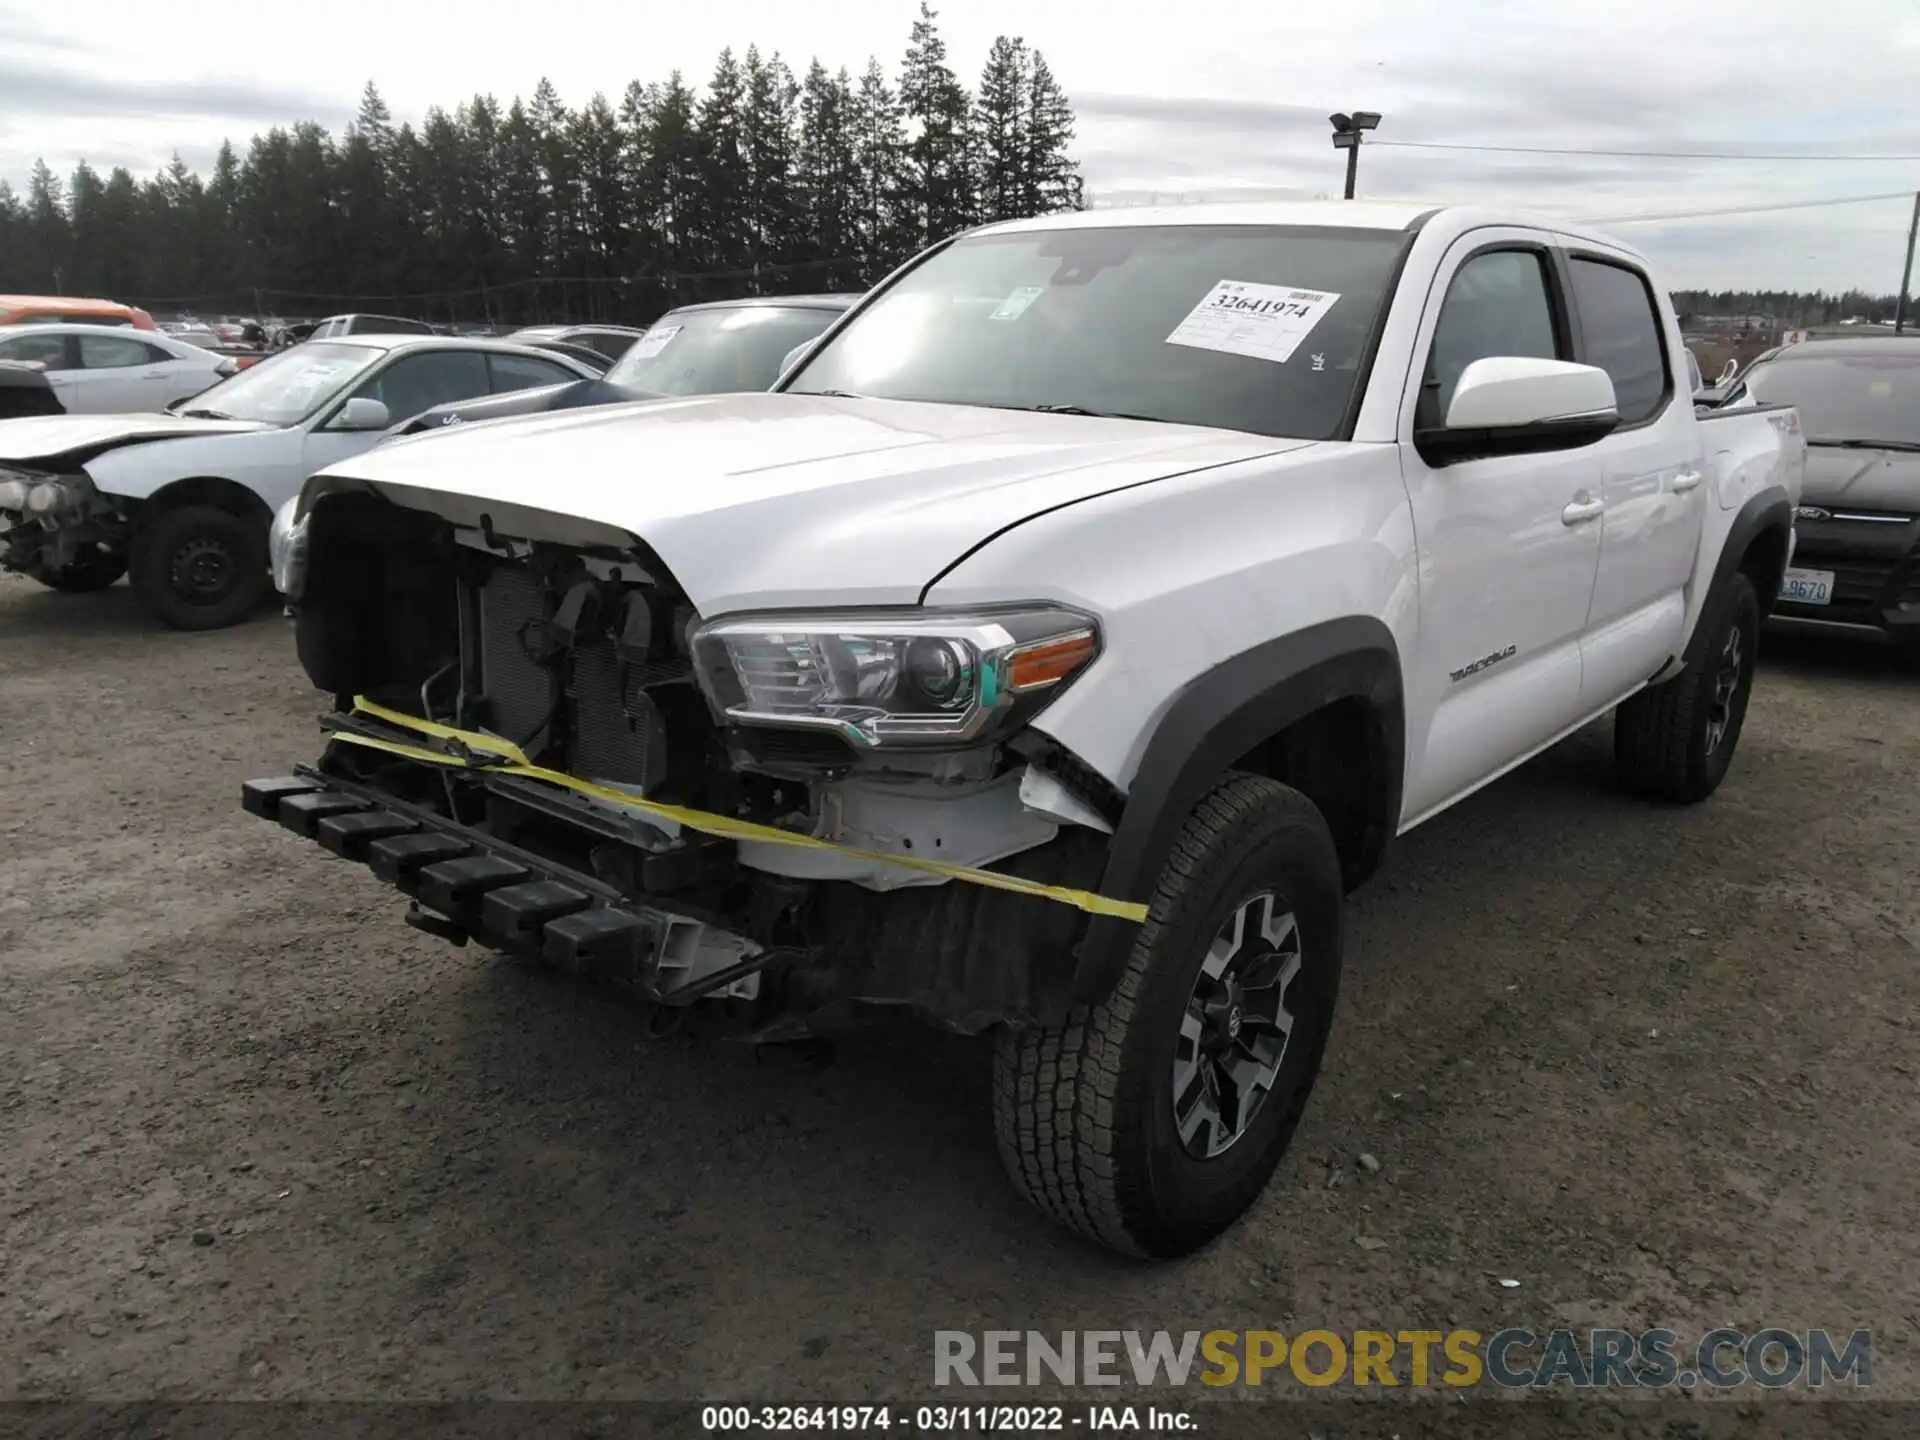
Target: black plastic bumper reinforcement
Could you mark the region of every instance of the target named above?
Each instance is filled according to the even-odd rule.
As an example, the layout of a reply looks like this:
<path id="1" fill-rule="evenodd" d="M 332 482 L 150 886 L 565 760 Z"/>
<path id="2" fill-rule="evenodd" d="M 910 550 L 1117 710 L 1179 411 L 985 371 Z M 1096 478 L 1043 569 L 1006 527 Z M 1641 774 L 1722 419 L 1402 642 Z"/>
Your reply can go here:
<path id="1" fill-rule="evenodd" d="M 415 902 L 408 923 L 458 944 L 470 938 L 488 947 L 609 980 L 657 1003 L 686 1004 L 761 970 L 792 960 L 795 952 L 769 950 L 725 970 L 662 993 L 655 984 L 670 925 L 677 916 L 628 901 L 609 886 L 441 816 L 353 782 L 300 774 L 246 781 L 241 802 L 249 813 L 274 821 L 336 855 L 361 864 Z"/>

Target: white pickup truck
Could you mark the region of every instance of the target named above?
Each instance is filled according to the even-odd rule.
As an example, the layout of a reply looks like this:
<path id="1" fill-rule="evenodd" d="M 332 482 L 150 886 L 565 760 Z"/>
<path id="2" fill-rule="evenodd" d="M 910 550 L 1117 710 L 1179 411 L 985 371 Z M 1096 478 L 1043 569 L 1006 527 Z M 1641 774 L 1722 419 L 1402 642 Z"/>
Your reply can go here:
<path id="1" fill-rule="evenodd" d="M 318 763 L 243 787 L 243 804 L 399 887 L 416 928 L 615 979 L 669 1014 L 698 1002 L 759 1040 L 810 1034 L 886 1008 L 964 1033 L 994 1032 L 998 1140 L 1013 1180 L 1047 1214 L 1113 1248 L 1159 1256 L 1186 1253 L 1225 1229 L 1257 1198 L 1297 1125 L 1327 1042 L 1342 960 L 1342 898 L 1377 869 L 1387 842 L 1610 710 L 1622 781 L 1666 801 L 1701 801 L 1727 774 L 1749 698 L 1758 628 L 1788 562 L 1805 448 L 1790 408 L 1696 416 L 1671 309 L 1641 256 L 1603 237 L 1508 213 L 1343 203 L 1083 213 L 992 226 L 933 248 L 876 288 L 775 390 L 485 422 L 332 465 L 302 491 L 311 543 L 296 577 L 298 650 L 314 683 L 339 698 Z"/>

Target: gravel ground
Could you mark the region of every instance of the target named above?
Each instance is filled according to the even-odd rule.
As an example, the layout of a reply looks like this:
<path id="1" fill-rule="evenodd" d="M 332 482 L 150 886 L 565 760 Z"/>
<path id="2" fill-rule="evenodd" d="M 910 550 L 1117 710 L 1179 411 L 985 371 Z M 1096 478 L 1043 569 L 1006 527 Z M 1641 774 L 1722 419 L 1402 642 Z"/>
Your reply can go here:
<path id="1" fill-rule="evenodd" d="M 1920 1400 L 1920 1050 L 1913 1037 L 1920 987 L 1920 674 L 1872 650 L 1770 642 L 1735 770 L 1713 802 L 1687 811 L 1648 806 L 1613 788 L 1603 723 L 1412 834 L 1353 906 L 1353 943 L 1329 1060 L 1291 1155 L 1250 1218 L 1201 1257 L 1158 1267 L 1122 1263 L 1046 1226 L 1003 1183 L 991 1136 L 984 1048 L 915 1034 L 848 1043 L 826 1064 L 679 1037 L 650 1041 L 618 1000 L 418 936 L 371 877 L 239 811 L 238 783 L 316 754 L 318 710 L 278 616 L 199 637 L 155 630 L 124 588 L 75 598 L 0 579 L 0 1174 L 0 1398 L 926 1398 L 935 1329 L 1667 1326 L 1693 1336 L 1717 1324 L 1875 1330 L 1875 1391 Z"/>

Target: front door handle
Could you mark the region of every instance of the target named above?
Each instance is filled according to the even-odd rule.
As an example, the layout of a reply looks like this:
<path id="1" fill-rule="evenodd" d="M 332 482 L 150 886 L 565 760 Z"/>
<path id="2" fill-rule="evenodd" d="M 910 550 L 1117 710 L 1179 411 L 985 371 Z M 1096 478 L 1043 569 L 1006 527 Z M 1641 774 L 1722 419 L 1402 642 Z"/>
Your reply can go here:
<path id="1" fill-rule="evenodd" d="M 1702 482 L 1703 476 L 1702 472 L 1696 470 L 1684 472 L 1676 475 L 1672 483 L 1672 489 L 1674 493 L 1685 493 L 1697 487 Z"/>
<path id="2" fill-rule="evenodd" d="M 1603 500 L 1591 499 L 1577 499 L 1565 507 L 1562 512 L 1563 523 L 1569 526 L 1580 524 L 1600 516 L 1605 508 Z"/>

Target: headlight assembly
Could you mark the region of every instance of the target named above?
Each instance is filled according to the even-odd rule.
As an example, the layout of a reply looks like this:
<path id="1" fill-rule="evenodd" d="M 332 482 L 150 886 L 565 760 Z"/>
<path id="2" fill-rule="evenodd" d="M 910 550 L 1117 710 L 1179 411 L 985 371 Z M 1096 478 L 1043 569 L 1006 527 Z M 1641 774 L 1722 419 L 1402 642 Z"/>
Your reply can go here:
<path id="1" fill-rule="evenodd" d="M 25 510 L 29 487 L 28 482 L 18 479 L 0 480 L 0 509 L 19 511 Z"/>
<path id="2" fill-rule="evenodd" d="M 703 625 L 691 636 L 697 675 L 715 713 L 734 725 L 831 730 L 861 748 L 963 744 L 1024 722 L 1099 654 L 1099 626 L 1090 616 L 1061 608 L 1036 606 L 1002 610 L 747 616 Z"/>

